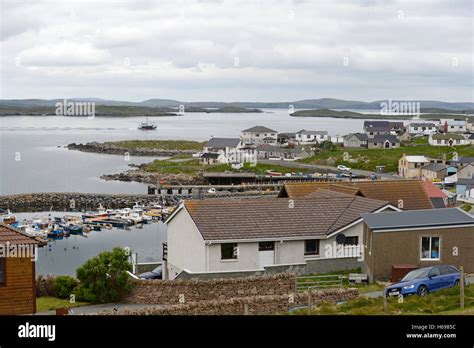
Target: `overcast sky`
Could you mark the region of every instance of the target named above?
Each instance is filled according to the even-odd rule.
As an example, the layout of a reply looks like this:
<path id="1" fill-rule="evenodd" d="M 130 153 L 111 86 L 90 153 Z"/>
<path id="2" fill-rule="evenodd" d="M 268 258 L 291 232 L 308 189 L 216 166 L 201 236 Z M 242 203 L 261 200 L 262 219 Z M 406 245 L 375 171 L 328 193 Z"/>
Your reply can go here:
<path id="1" fill-rule="evenodd" d="M 246 1 L 156 1 L 148 0 L 112 1 L 0 0 L 2 4 L 1 21 L 1 99 L 31 98 L 96 97 L 119 100 L 138 101 L 153 98 L 166 98 L 184 101 L 285 101 L 328 97 L 369 101 L 381 99 L 433 99 L 447 101 L 474 101 L 473 68 L 474 0 L 437 0 L 295 1 L 262 0 Z"/>

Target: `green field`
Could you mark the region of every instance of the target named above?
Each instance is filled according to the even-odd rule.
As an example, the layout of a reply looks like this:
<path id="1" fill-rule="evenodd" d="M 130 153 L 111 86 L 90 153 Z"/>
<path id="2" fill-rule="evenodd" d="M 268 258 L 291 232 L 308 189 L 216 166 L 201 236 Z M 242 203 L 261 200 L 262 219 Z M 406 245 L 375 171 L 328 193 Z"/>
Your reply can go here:
<path id="1" fill-rule="evenodd" d="M 149 148 L 165 150 L 191 150 L 202 151 L 205 142 L 190 141 L 184 140 L 125 140 L 127 141 L 122 141 L 106 142 L 106 144 L 114 145 L 126 149 Z"/>
<path id="2" fill-rule="evenodd" d="M 276 172 L 286 173 L 297 172 L 306 172 L 307 170 L 301 168 L 281 166 L 279 165 L 263 164 L 259 164 L 252 166 L 247 162 L 242 169 L 238 170 L 232 169 L 230 165 L 226 164 L 206 165 L 200 165 L 198 159 L 191 159 L 188 161 L 179 162 L 167 160 L 156 160 L 144 167 L 144 170 L 148 172 L 164 174 L 180 174 L 197 175 L 201 172 L 248 172 L 260 175 L 265 174 L 268 169 Z"/>
<path id="3" fill-rule="evenodd" d="M 424 155 L 428 157 L 442 159 L 445 153 L 447 159 L 451 159 L 455 151 L 460 156 L 474 156 L 474 146 L 443 147 L 439 147 L 427 145 L 415 145 L 413 146 L 401 146 L 400 148 L 392 149 L 337 148 L 331 151 L 321 151 L 314 156 L 299 161 L 311 164 L 327 164 L 328 159 L 335 163 L 329 163 L 336 165 L 343 164 L 355 169 L 374 171 L 376 166 L 384 164 L 386 172 L 398 172 L 398 162 L 403 154 L 410 155 Z M 347 152 L 347 156 L 345 161 L 343 155 Z M 350 161 L 355 159 L 356 162 Z"/>
<path id="4" fill-rule="evenodd" d="M 57 308 L 70 308 L 82 306 L 90 304 L 87 302 L 81 302 L 77 301 L 72 303 L 68 300 L 60 299 L 55 297 L 47 296 L 42 297 L 37 297 L 36 302 L 37 312 L 42 312 L 50 310 L 54 310 Z"/>
<path id="5" fill-rule="evenodd" d="M 326 302 L 314 307 L 310 310 L 306 308 L 291 313 L 298 315 L 306 314 L 313 315 L 381 315 L 385 314 L 398 315 L 442 314 L 463 314 L 474 315 L 474 285 L 465 286 L 465 310 L 460 310 L 460 303 L 459 287 L 455 287 L 438 291 L 430 294 L 424 297 L 416 296 L 417 295 L 403 298 L 403 302 L 400 304 L 398 298 L 387 298 L 387 313 L 383 309 L 383 298 L 367 298 L 362 296 L 358 298 L 339 305 Z"/>

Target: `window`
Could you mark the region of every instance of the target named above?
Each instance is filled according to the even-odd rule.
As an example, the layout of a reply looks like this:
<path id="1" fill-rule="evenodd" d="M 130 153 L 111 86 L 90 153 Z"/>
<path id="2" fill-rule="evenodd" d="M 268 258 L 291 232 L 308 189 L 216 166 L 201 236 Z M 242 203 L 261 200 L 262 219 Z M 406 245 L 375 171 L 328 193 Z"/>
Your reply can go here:
<path id="1" fill-rule="evenodd" d="M 315 240 L 305 240 L 305 250 L 304 254 L 307 255 L 319 255 L 319 240 L 317 239 L 313 239 Z"/>
<path id="2" fill-rule="evenodd" d="M 358 245 L 358 236 L 351 236 L 347 237 L 347 235 L 345 238 L 344 245 Z"/>
<path id="3" fill-rule="evenodd" d="M 439 260 L 440 258 L 440 237 L 422 237 L 421 240 L 421 260 Z"/>
<path id="4" fill-rule="evenodd" d="M 441 275 L 440 271 L 438 267 L 433 267 L 429 273 L 429 277 L 435 277 Z"/>
<path id="5" fill-rule="evenodd" d="M 269 251 L 274 250 L 274 242 L 272 241 L 270 242 L 259 242 L 259 251 Z"/>
<path id="6" fill-rule="evenodd" d="M 238 254 L 238 250 L 237 243 L 223 243 L 225 244 L 221 244 L 221 259 L 224 260 L 233 260 L 237 259 Z"/>
<path id="7" fill-rule="evenodd" d="M 455 269 L 455 268 L 451 266 L 442 265 L 438 267 L 442 275 L 446 275 L 456 273 L 460 272 L 459 271 Z"/>
<path id="8" fill-rule="evenodd" d="M 4 284 L 5 282 L 5 272 L 6 274 L 5 260 L 4 258 L 0 258 L 0 285 Z"/>

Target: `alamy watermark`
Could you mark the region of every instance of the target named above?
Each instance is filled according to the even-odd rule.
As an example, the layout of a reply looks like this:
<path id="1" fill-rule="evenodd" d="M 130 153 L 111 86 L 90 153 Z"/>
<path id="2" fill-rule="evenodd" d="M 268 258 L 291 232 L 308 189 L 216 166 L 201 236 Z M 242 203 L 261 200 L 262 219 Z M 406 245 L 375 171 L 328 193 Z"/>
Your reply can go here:
<path id="1" fill-rule="evenodd" d="M 65 98 L 64 100 L 55 104 L 56 109 L 54 113 L 58 116 L 86 116 L 90 119 L 95 117 L 95 102 L 85 102 L 69 101 Z"/>
<path id="2" fill-rule="evenodd" d="M 381 109 L 380 112 L 381 115 L 388 116 L 407 115 L 419 117 L 420 115 L 420 102 L 400 101 L 393 101 L 390 99 L 387 101 L 381 102 L 380 105 Z"/>
<path id="3" fill-rule="evenodd" d="M 348 245 L 341 244 L 334 241 L 335 242 L 325 245 L 324 250 L 324 254 L 325 258 L 357 258 L 358 261 L 364 261 L 364 247 L 362 244 Z"/>
<path id="4" fill-rule="evenodd" d="M 8 240 L 5 244 L 0 244 L 0 258 L 28 258 L 32 261 L 37 261 L 37 244 L 11 244 Z"/>

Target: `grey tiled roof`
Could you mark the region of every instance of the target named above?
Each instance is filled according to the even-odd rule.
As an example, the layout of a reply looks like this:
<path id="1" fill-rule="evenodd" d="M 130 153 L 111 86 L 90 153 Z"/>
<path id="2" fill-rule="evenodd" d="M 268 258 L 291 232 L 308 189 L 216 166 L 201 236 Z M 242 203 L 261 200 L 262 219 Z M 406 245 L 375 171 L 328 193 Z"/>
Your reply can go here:
<path id="1" fill-rule="evenodd" d="M 428 165 L 422 167 L 422 170 L 434 171 L 437 172 L 447 169 L 447 166 L 443 164 L 436 163 L 432 163 Z"/>
<path id="2" fill-rule="evenodd" d="M 370 229 L 384 231 L 382 230 L 409 228 L 415 229 L 425 227 L 441 227 L 449 225 L 465 225 L 474 224 L 474 217 L 467 213 L 457 208 L 445 208 L 443 209 L 419 210 L 396 212 L 392 212 L 380 214 L 361 214 L 365 222 Z"/>
<path id="3" fill-rule="evenodd" d="M 242 132 L 259 133 L 277 133 L 277 131 L 270 129 L 264 126 L 255 126 L 248 129 L 243 130 Z"/>
<path id="4" fill-rule="evenodd" d="M 228 147 L 230 148 L 234 148 L 238 146 L 241 140 L 238 138 L 211 138 L 206 145 L 206 147 L 215 148 L 224 148 Z"/>
<path id="5" fill-rule="evenodd" d="M 363 142 L 364 141 L 368 141 L 368 137 L 367 134 L 363 133 L 352 133 L 345 136 L 346 139 L 352 137 L 350 136 L 355 136 L 358 140 Z"/>
<path id="6" fill-rule="evenodd" d="M 373 212 L 385 206 L 387 202 L 333 192 L 328 191 L 326 195 L 318 197 L 299 199 L 293 200 L 293 208 L 290 207 L 290 202 L 286 199 L 275 198 L 269 199 L 221 199 L 195 200 L 185 201 L 184 205 L 200 232 L 204 240 L 224 240 L 263 239 L 277 240 L 279 238 L 313 238 L 327 235 L 359 219 L 362 213 Z"/>
<path id="7" fill-rule="evenodd" d="M 393 135 L 388 135 L 388 134 L 386 135 L 375 135 L 371 140 L 370 138 L 370 142 L 375 143 L 381 143 L 387 141 L 387 140 L 392 143 L 400 143 L 400 141 L 397 136 Z"/>

